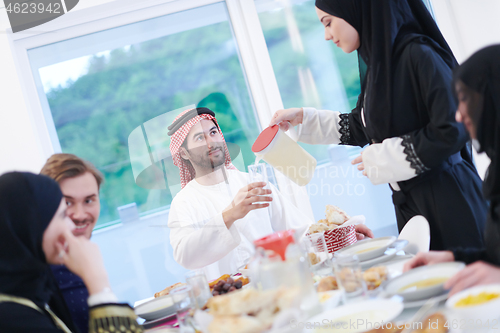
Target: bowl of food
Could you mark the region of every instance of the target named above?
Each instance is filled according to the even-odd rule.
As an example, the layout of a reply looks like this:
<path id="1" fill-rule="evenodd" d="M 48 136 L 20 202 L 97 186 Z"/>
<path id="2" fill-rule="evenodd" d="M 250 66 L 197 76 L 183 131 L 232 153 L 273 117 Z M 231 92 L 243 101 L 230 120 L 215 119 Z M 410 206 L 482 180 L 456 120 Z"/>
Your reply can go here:
<path id="1" fill-rule="evenodd" d="M 331 290 L 317 293 L 320 303 L 324 311 L 328 310 L 335 307 L 339 304 L 343 294 L 343 290 L 337 290 L 339 289 L 335 290 Z"/>
<path id="2" fill-rule="evenodd" d="M 474 321 L 474 323 L 479 320 L 480 322 L 485 323 L 489 320 L 493 320 L 500 319 L 500 284 L 493 284 L 478 286 L 464 290 L 454 295 L 447 300 L 446 305 L 452 315 L 457 318 Z M 467 327 L 470 329 L 474 329 L 476 327 Z"/>
<path id="3" fill-rule="evenodd" d="M 384 237 L 369 239 L 362 240 L 341 249 L 337 251 L 337 253 L 357 255 L 360 261 L 364 261 L 379 257 L 383 255 L 389 246 L 390 247 L 396 240 L 396 236 L 388 236 Z"/>
<path id="4" fill-rule="evenodd" d="M 385 290 L 388 295 L 399 295 L 406 301 L 413 301 L 425 299 L 443 294 L 445 292 L 444 285 L 446 281 L 465 267 L 465 264 L 460 262 L 450 262 L 438 264 L 423 266 L 413 269 L 387 282 L 385 286 Z"/>
<path id="5" fill-rule="evenodd" d="M 166 296 L 161 296 L 147 302 L 141 304 L 135 307 L 134 310 L 137 316 L 149 321 L 154 320 L 161 318 L 166 317 L 176 312 L 174 301 L 170 295 L 164 295 Z"/>

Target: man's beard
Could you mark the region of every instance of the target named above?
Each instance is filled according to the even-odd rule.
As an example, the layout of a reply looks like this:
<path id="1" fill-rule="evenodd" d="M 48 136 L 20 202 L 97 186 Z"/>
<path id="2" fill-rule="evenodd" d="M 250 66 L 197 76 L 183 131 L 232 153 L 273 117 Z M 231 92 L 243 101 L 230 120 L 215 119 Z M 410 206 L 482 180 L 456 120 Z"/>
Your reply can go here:
<path id="1" fill-rule="evenodd" d="M 190 160 L 192 164 L 204 169 L 209 169 L 214 170 L 222 166 L 225 162 L 225 150 L 223 145 L 219 145 L 221 146 L 216 146 L 209 150 L 208 150 L 206 146 L 199 147 L 192 149 L 188 150 L 190 156 Z M 211 157 L 209 154 L 217 150 L 221 151 L 220 152 L 218 157 L 214 156 Z"/>

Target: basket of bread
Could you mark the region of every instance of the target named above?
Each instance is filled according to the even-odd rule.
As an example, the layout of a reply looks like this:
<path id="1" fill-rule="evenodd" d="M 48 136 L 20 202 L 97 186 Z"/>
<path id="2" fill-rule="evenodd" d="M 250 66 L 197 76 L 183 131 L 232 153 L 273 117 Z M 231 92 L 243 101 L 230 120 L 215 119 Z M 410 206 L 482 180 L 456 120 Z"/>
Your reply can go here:
<path id="1" fill-rule="evenodd" d="M 320 220 L 309 227 L 308 232 L 306 236 L 316 233 L 324 233 L 325 241 L 328 252 L 332 253 L 356 242 L 356 234 L 354 225 L 347 223 L 351 218 L 349 217 L 345 211 L 336 206 L 330 205 L 326 205 L 326 210 L 325 212 L 326 218 Z"/>

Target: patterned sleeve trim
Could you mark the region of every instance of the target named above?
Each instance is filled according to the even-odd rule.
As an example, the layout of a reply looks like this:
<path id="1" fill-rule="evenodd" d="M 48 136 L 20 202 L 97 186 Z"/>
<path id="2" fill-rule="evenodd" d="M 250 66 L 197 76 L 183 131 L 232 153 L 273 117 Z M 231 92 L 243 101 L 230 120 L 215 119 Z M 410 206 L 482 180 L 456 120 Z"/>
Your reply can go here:
<path id="1" fill-rule="evenodd" d="M 142 326 L 138 325 L 134 311 L 128 306 L 115 304 L 115 305 L 106 304 L 97 306 L 90 309 L 90 316 L 89 331 L 90 333 L 125 332 L 138 333 L 143 332 Z"/>
<path id="2" fill-rule="evenodd" d="M 351 139 L 350 127 L 349 122 L 349 114 L 347 113 L 342 114 L 342 112 L 339 116 L 340 120 L 339 123 L 340 127 L 339 132 L 341 135 L 340 140 L 340 144 L 347 145 L 350 143 Z"/>
<path id="3" fill-rule="evenodd" d="M 402 144 L 404 148 L 404 152 L 407 156 L 406 155 L 406 160 L 410 162 L 410 167 L 416 170 L 416 175 L 421 174 L 429 170 L 431 170 L 430 169 L 426 167 L 417 155 L 412 141 L 410 135 L 403 135 L 401 144 Z"/>

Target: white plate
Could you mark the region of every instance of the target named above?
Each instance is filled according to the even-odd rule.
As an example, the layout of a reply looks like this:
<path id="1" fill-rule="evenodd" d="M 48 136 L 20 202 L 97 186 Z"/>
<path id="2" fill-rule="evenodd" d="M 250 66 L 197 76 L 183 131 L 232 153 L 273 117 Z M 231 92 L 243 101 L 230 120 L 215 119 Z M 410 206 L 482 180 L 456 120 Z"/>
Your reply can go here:
<path id="1" fill-rule="evenodd" d="M 380 256 L 369 260 L 363 261 L 360 262 L 361 268 L 364 269 L 377 265 L 386 261 L 390 260 L 396 256 L 398 252 L 405 248 L 409 241 L 405 240 L 396 240 L 388 249 Z"/>
<path id="2" fill-rule="evenodd" d="M 408 308 L 422 307 L 428 300 L 429 299 L 424 299 L 422 300 L 415 301 L 403 302 L 403 304 L 405 309 Z M 450 293 L 446 292 L 442 294 L 434 297 L 434 298 L 436 301 L 437 302 L 441 302 L 447 299 L 449 294 Z"/>
<path id="3" fill-rule="evenodd" d="M 408 302 L 426 299 L 443 294 L 445 291 L 443 286 L 446 281 L 465 267 L 465 264 L 460 262 L 447 262 L 449 263 L 444 263 L 419 267 L 411 270 L 391 280 L 386 282 L 384 289 L 388 295 L 397 295 L 403 297 L 404 301 Z M 407 288 L 408 286 L 429 279 L 442 279 L 442 281 L 431 285 L 427 287 L 423 287 L 419 288 L 415 287 Z"/>
<path id="4" fill-rule="evenodd" d="M 146 302 L 139 305 L 134 308 L 136 315 L 149 321 L 154 320 L 161 318 L 166 317 L 172 314 L 176 311 L 174 302 L 170 295 L 165 295 Z"/>
<path id="5" fill-rule="evenodd" d="M 389 246 L 390 247 L 396 240 L 396 236 L 388 236 L 384 237 L 362 240 L 336 251 L 336 253 L 340 254 L 344 254 L 357 255 L 360 261 L 364 261 L 368 260 L 382 256 Z"/>
<path id="6" fill-rule="evenodd" d="M 392 300 L 381 300 L 373 299 L 357 303 L 352 303 L 335 308 L 308 319 L 303 332 L 342 333 L 352 333 L 368 331 L 378 324 L 386 323 L 397 317 L 403 310 L 403 303 Z M 319 327 L 313 328 L 315 323 L 320 323 L 320 325 L 326 325 L 326 327 Z M 313 326 L 306 327 L 307 323 Z"/>

